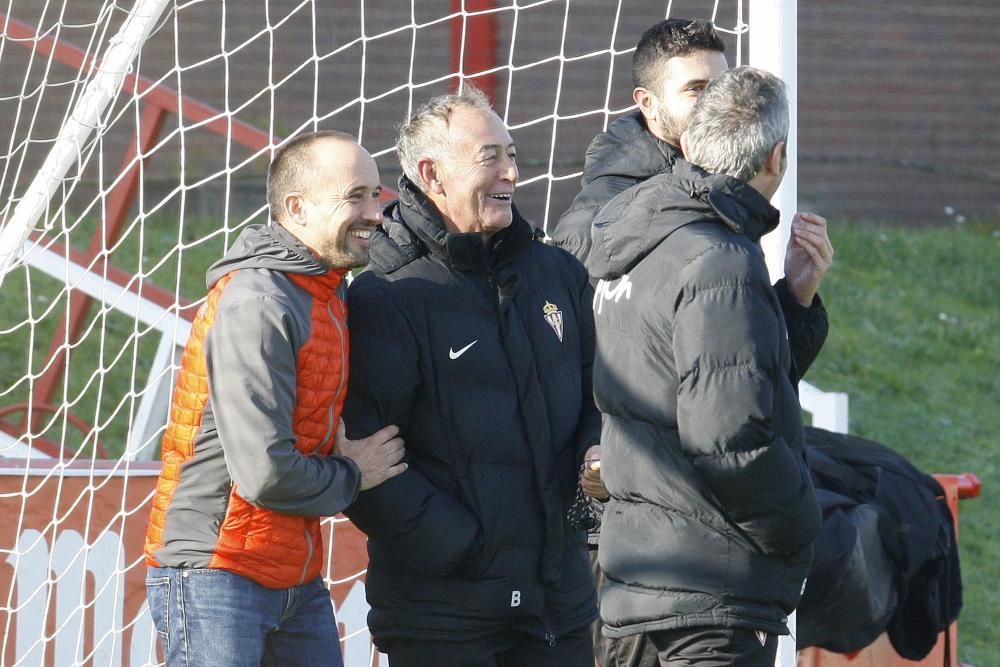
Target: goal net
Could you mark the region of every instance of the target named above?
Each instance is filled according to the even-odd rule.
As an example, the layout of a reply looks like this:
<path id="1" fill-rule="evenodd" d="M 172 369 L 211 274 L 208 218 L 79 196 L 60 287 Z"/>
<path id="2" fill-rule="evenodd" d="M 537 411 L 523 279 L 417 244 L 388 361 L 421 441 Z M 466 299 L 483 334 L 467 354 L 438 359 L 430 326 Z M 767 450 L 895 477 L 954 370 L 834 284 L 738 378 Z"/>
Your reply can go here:
<path id="1" fill-rule="evenodd" d="M 385 185 L 392 187 L 400 173 L 393 150 L 396 124 L 424 99 L 471 80 L 490 95 L 518 145 L 520 180 L 516 200 L 522 212 L 540 226 L 552 226 L 579 188 L 584 151 L 591 138 L 631 107 L 630 58 L 642 30 L 665 15 L 712 19 L 725 37 L 730 65 L 751 61 L 754 48 L 779 44 L 780 25 L 794 44 L 792 0 L 777 2 L 743 0 L 415 0 L 408 2 L 299 0 L 8 0 L 0 5 L 0 337 L 0 559 L 0 663 L 7 665 L 145 665 L 159 662 L 143 589 L 142 543 L 173 377 L 195 311 L 205 293 L 204 273 L 248 223 L 265 221 L 264 173 L 275 146 L 301 130 L 338 129 L 353 133 L 376 158 Z M 365 625 L 364 538 L 345 521 L 330 519 L 326 573 L 349 666 L 377 664 Z"/>

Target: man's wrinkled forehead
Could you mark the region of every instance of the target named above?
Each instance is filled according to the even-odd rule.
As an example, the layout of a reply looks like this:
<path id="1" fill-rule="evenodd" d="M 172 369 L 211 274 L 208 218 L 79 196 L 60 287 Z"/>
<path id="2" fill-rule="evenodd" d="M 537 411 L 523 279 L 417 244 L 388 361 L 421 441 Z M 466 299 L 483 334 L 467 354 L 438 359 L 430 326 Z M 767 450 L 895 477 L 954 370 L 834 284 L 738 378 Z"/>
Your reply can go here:
<path id="1" fill-rule="evenodd" d="M 377 165 L 367 150 L 354 141 L 338 140 L 328 140 L 315 147 L 311 172 L 345 195 L 351 191 L 360 188 L 372 190 L 380 187 L 380 179 Z"/>
<path id="2" fill-rule="evenodd" d="M 465 152 L 478 156 L 498 151 L 506 151 L 513 146 L 514 142 L 505 124 L 494 111 L 475 108 L 458 107 L 450 115 L 449 138 L 453 148 L 462 148 Z"/>

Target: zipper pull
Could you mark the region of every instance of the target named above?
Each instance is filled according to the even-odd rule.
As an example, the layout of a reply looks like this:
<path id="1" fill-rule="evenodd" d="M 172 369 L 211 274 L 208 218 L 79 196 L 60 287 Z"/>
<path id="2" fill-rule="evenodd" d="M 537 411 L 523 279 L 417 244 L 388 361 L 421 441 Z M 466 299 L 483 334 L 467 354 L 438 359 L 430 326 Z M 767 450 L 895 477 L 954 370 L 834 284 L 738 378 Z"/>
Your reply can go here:
<path id="1" fill-rule="evenodd" d="M 556 635 L 552 632 L 546 632 L 545 638 L 551 648 L 556 646 Z"/>

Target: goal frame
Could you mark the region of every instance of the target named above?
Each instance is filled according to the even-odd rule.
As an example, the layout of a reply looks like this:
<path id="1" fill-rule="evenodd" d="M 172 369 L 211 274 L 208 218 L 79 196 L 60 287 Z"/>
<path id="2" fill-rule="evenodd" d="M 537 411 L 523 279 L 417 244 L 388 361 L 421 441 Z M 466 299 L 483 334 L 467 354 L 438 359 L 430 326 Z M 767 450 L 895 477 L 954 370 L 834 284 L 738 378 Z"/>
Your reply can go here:
<path id="1" fill-rule="evenodd" d="M 0 408 L 0 450 L 26 459 L 50 457 L 34 474 L 41 479 L 64 473 L 55 462 L 66 454 L 59 444 L 37 434 L 45 416 L 58 410 L 51 402 L 62 377 L 69 347 L 85 326 L 88 311 L 96 301 L 125 312 L 157 331 L 160 340 L 124 455 L 126 459 L 148 457 L 153 450 L 149 443 L 162 429 L 179 352 L 186 341 L 196 304 L 118 269 L 101 250 L 114 244 L 135 202 L 144 168 L 153 157 L 167 119 L 172 114 L 259 154 L 275 150 L 283 137 L 272 135 L 154 80 L 129 72 L 145 38 L 169 1 L 165 0 L 138 0 L 132 13 L 137 19 L 126 21 L 112 45 L 100 59 L 0 12 L 0 21 L 13 41 L 77 70 L 93 73 L 62 136 L 52 147 L 49 158 L 0 232 L 0 284 L 14 261 L 21 261 L 73 286 L 68 318 L 62 318 L 50 343 L 43 373 L 35 381 L 32 403 Z M 106 106 L 121 94 L 136 96 L 143 103 L 138 132 L 123 155 L 117 177 L 107 198 L 104 219 L 85 250 L 67 247 L 31 231 L 45 213 L 49 198 L 80 156 L 79 147 L 87 142 L 84 129 L 94 130 Z M 792 120 L 788 142 L 788 170 L 774 201 L 783 214 L 779 230 L 762 240 L 773 278 L 781 275 L 791 216 L 797 205 L 797 49 L 797 8 L 795 0 L 736 0 L 749 6 L 749 63 L 772 71 L 786 82 Z M 450 53 L 455 88 L 470 80 L 496 100 L 496 73 L 506 67 L 497 57 L 498 29 L 496 0 L 451 0 Z M 831 430 L 847 431 L 847 396 L 824 392 L 802 383 L 803 407 L 813 413 L 813 423 Z M 779 665 L 791 667 L 795 661 L 794 646 L 783 645 Z M 147 467 L 134 463 L 124 474 L 149 475 Z M 7 418 L 14 414 L 23 415 L 18 423 Z M 763 33 L 773 37 L 765 40 L 753 38 Z M 80 419 L 81 430 L 90 427 Z"/>

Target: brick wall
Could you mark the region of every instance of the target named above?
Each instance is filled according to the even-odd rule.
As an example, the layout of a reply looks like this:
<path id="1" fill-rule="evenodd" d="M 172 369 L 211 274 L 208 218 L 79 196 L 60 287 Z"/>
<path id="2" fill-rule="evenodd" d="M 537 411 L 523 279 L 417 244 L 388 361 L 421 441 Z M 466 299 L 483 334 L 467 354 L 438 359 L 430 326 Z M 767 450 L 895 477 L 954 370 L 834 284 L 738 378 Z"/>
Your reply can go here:
<path id="1" fill-rule="evenodd" d="M 886 220 L 908 224 L 933 224 L 952 220 L 944 211 L 947 206 L 966 218 L 1000 217 L 1000 4 L 991 0 L 823 1 L 813 0 L 799 2 L 799 37 L 800 199 L 827 213 L 866 220 Z"/>
<path id="2" fill-rule="evenodd" d="M 968 218 L 1000 215 L 1000 175 L 998 142 L 1000 95 L 1000 40 L 995 39 L 1000 7 L 989 0 L 799 1 L 800 196 L 804 205 L 832 216 L 915 224 L 947 222 L 946 205 Z M 322 1 L 295 11 L 297 0 L 188 2 L 166 19 L 144 48 L 137 71 L 282 137 L 304 126 L 334 127 L 356 133 L 376 156 L 385 181 L 392 184 L 399 173 L 391 148 L 395 126 L 412 105 L 448 88 L 450 0 L 420 0 L 411 14 L 409 2 Z M 616 52 L 631 48 L 644 28 L 665 14 L 663 0 L 624 0 L 621 4 L 604 0 L 574 0 L 534 5 L 497 13 L 497 62 L 515 69 L 497 73 L 496 104 L 512 126 L 522 167 L 518 204 L 537 223 L 554 220 L 577 191 L 583 152 L 591 137 L 630 102 L 629 53 L 608 53 L 613 33 Z M 257 208 L 264 201 L 259 189 L 267 159 L 172 117 L 145 180 L 147 203 L 169 194 L 167 208 L 218 216 L 224 201 L 232 215 Z M 69 104 L 75 71 L 57 64 L 48 65 L 48 78 L 68 84 L 32 93 L 47 65 L 39 58 L 31 65 L 27 98 L 18 103 L 28 70 L 27 51 L 6 40 L 0 53 L 0 137 L 25 137 L 32 122 L 31 143 L 11 143 L 0 190 L 3 201 L 23 191 Z M 124 105 L 84 171 L 85 179 L 109 188 L 127 142 L 135 133 L 136 106 Z M 86 48 L 97 0 L 68 1 L 60 36 Z M 15 0 L 11 15 L 51 30 L 58 17 L 30 0 Z M 710 17 L 714 0 L 673 1 L 672 15 Z M 737 0 L 720 2 L 717 24 L 728 29 L 737 26 Z M 104 44 L 124 19 L 122 10 L 113 10 L 98 44 Z M 736 62 L 736 40 L 727 36 L 730 63 Z M 227 202 L 221 195 L 231 183 L 242 184 Z M 80 188 L 79 205 L 93 197 L 93 188 Z M 183 168 L 186 191 L 176 189 L 176 175 Z M 497 7 L 511 7 L 512 0 L 496 0 Z M 315 52 L 318 62 L 300 67 Z"/>

